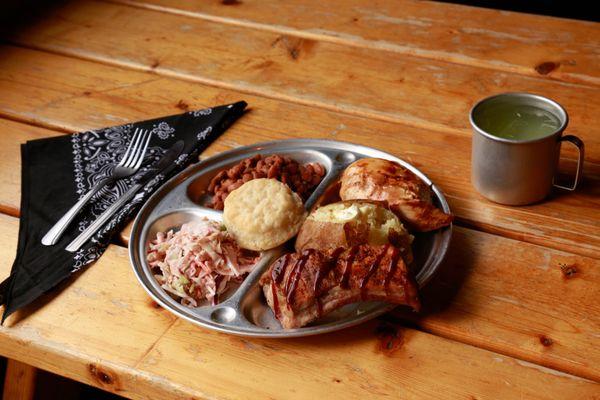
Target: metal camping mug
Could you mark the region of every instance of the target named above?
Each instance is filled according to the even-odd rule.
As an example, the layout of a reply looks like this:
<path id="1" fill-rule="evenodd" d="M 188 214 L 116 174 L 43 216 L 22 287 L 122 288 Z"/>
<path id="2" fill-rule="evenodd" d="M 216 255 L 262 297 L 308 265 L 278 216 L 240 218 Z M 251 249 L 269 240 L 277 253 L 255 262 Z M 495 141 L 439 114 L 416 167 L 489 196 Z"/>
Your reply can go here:
<path id="1" fill-rule="evenodd" d="M 505 93 L 483 99 L 470 110 L 470 122 L 473 128 L 472 151 L 472 168 L 471 175 L 472 183 L 478 192 L 494 202 L 510 205 L 523 205 L 537 202 L 545 198 L 550 192 L 553 186 L 572 191 L 577 187 L 582 175 L 584 152 L 584 143 L 574 135 L 561 136 L 568 123 L 568 114 L 557 102 L 541 96 L 525 93 Z M 478 123 L 478 118 L 486 107 L 492 106 L 506 102 L 514 106 L 532 106 L 546 110 L 558 118 L 560 126 L 556 131 L 540 138 L 529 140 L 519 140 L 497 137 L 482 129 Z M 557 169 L 562 141 L 570 142 L 578 148 L 578 160 L 577 169 L 573 185 L 569 187 L 554 184 L 554 179 Z"/>

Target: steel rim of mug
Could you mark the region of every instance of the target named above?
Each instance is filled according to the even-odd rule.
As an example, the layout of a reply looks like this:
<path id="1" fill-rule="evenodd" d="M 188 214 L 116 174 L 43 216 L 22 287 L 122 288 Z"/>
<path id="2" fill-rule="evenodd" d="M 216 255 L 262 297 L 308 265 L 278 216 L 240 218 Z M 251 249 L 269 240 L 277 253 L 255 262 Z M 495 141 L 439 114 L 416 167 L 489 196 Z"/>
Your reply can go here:
<path id="1" fill-rule="evenodd" d="M 527 144 L 539 142 L 558 135 L 563 132 L 568 124 L 569 120 L 567 112 L 560 104 L 553 100 L 543 96 L 525 92 L 507 92 L 486 97 L 477 102 L 471 109 L 469 115 L 470 124 L 476 132 L 484 136 L 489 139 L 500 142 L 511 144 Z M 509 97 L 534 98 L 542 102 L 549 104 L 559 110 L 562 115 L 557 115 L 562 121 L 561 126 L 552 133 L 542 137 L 533 139 L 525 140 L 512 139 L 502 138 L 491 134 L 480 128 L 474 121 L 474 114 L 477 108 L 487 102 L 501 97 Z"/>

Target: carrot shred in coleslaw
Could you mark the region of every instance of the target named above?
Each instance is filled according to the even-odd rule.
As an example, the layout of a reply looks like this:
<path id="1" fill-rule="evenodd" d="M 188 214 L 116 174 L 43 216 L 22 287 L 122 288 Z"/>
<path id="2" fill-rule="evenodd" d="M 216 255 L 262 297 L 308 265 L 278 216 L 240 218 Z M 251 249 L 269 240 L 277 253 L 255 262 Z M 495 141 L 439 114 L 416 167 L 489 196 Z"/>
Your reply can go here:
<path id="1" fill-rule="evenodd" d="M 154 240 L 150 242 L 147 254 L 147 260 L 162 288 L 174 296 L 184 305 L 197 307 L 205 300 L 217 305 L 220 295 L 226 291 L 230 281 L 239 282 L 253 269 L 260 255 L 256 252 L 240 248 L 233 238 L 222 225 L 207 218 L 202 219 L 184 224 L 179 231 L 159 232 Z"/>

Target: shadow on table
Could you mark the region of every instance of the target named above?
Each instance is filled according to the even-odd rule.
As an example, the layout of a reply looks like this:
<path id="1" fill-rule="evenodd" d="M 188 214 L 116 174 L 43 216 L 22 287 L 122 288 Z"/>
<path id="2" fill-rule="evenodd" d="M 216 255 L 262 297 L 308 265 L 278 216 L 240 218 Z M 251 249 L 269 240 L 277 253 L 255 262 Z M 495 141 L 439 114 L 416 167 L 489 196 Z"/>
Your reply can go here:
<path id="1" fill-rule="evenodd" d="M 428 314 L 442 312 L 451 304 L 461 289 L 462 285 L 475 263 L 475 255 L 468 236 L 463 234 L 455 226 L 451 244 L 445 259 L 437 273 L 428 284 L 420 293 L 422 304 L 421 316 L 427 316 Z"/>
<path id="2" fill-rule="evenodd" d="M 420 292 L 420 297 L 422 305 L 422 310 L 418 313 L 413 312 L 405 307 L 399 307 L 382 318 L 391 321 L 397 321 L 406 326 L 411 326 L 418 328 L 420 319 L 425 318 L 430 315 L 440 313 L 447 309 L 452 303 L 460 291 L 464 282 L 475 263 L 475 255 L 473 250 L 474 246 L 469 241 L 469 236 L 462 233 L 460 229 L 455 227 L 452 240 L 448 252 L 444 261 L 440 266 L 438 272 L 432 279 Z"/>
<path id="3" fill-rule="evenodd" d="M 4 324 L 5 326 L 10 328 L 15 326 L 44 307 L 52 302 L 60 293 L 71 285 L 83 271 L 82 270 L 73 274 L 63 282 L 47 293 L 38 298 L 32 303 L 17 311 L 9 317 L 7 319 Z M 93 267 L 93 263 L 92 265 L 89 267 Z"/>
<path id="4" fill-rule="evenodd" d="M 67 3 L 66 1 L 38 0 L 8 0 L 6 1 L 0 1 L 0 34 L 3 37 L 10 37 L 13 32 L 29 25 L 34 21 Z"/>
<path id="5" fill-rule="evenodd" d="M 420 313 L 416 313 L 405 307 L 400 307 L 374 320 L 341 331 L 309 337 L 277 340 L 269 339 L 250 339 L 234 337 L 229 337 L 230 340 L 252 349 L 257 348 L 266 349 L 270 351 L 291 351 L 297 347 L 325 347 L 329 350 L 334 349 L 343 350 L 365 342 L 373 342 L 375 351 L 387 356 L 396 351 L 409 341 L 408 336 L 411 329 L 422 330 L 419 325 L 419 320 L 433 314 L 442 312 L 450 306 L 460 291 L 470 271 L 475 265 L 475 254 L 473 250 L 476 246 L 470 242 L 470 235 L 465 235 L 460 228 L 454 230 L 453 239 L 446 258 L 438 272 L 421 292 L 422 309 Z"/>
<path id="6" fill-rule="evenodd" d="M 441 0 L 442 2 L 451 3 L 457 3 L 465 5 L 488 8 L 535 14 L 553 16 L 563 18 L 582 19 L 580 20 L 599 21 L 598 13 L 593 12 L 594 2 L 587 2 L 579 1 L 571 2 L 552 0 L 531 0 L 527 1 L 517 0 Z"/>
<path id="7" fill-rule="evenodd" d="M 582 194 L 591 198 L 600 196 L 600 165 L 588 161 L 584 161 L 583 173 L 575 194 Z M 561 159 L 559 165 L 558 171 L 555 177 L 555 183 L 568 187 L 572 186 L 576 172 L 576 161 L 569 159 Z M 566 190 L 554 188 L 551 193 L 545 201 L 549 201 L 571 195 L 574 193 Z"/>

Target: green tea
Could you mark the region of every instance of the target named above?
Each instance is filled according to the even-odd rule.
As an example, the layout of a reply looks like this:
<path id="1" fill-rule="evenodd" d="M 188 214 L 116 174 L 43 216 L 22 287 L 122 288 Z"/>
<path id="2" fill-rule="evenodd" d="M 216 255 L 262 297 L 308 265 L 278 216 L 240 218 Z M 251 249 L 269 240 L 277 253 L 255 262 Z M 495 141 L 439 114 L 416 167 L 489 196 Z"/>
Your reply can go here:
<path id="1" fill-rule="evenodd" d="M 561 127 L 561 122 L 557 116 L 550 112 L 542 108 L 524 104 L 518 105 L 506 103 L 501 103 L 497 104 L 490 104 L 479 111 L 476 124 L 484 131 L 498 137 L 503 138 L 517 140 L 529 140 L 541 138 L 549 135 L 557 131 Z"/>

